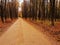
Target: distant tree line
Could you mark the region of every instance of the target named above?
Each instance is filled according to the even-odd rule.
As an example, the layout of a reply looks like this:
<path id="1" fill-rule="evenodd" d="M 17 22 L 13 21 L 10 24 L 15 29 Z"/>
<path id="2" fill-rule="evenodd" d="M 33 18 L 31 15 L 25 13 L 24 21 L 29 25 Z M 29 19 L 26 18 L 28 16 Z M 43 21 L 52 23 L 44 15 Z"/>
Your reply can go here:
<path id="1" fill-rule="evenodd" d="M 51 25 L 55 26 L 54 25 L 54 22 L 58 19 L 60 19 L 60 1 L 56 0 L 30 0 L 30 3 L 28 5 L 27 1 L 24 0 L 22 7 L 22 17 L 27 19 L 28 18 L 34 20 L 40 20 L 44 21 L 47 20 L 51 21 Z"/>
<path id="2" fill-rule="evenodd" d="M 0 18 L 3 23 L 4 23 L 9 17 L 11 20 L 14 19 L 18 18 L 18 9 L 17 0 L 0 0 Z"/>

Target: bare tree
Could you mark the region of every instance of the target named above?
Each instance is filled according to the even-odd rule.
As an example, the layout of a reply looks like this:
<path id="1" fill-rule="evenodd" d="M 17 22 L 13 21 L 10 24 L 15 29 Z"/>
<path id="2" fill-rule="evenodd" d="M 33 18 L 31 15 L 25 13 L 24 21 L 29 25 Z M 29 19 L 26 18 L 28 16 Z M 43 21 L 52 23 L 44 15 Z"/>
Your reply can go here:
<path id="1" fill-rule="evenodd" d="M 54 20 L 55 8 L 55 0 L 50 0 L 50 6 L 51 18 L 51 23 L 53 27 L 54 25 Z"/>
<path id="2" fill-rule="evenodd" d="M 1 0 L 1 19 L 4 24 L 3 13 L 3 0 Z"/>

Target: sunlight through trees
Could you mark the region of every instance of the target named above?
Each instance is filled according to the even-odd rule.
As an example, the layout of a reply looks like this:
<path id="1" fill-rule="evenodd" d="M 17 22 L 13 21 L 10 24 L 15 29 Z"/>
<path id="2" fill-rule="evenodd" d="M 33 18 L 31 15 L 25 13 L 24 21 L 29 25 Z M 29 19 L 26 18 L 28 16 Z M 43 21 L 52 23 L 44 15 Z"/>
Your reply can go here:
<path id="1" fill-rule="evenodd" d="M 27 19 L 28 18 L 32 20 L 41 20 L 43 22 L 47 20 L 51 22 L 51 25 L 54 25 L 54 21 L 55 22 L 58 20 L 60 20 L 60 0 L 0 0 L 0 17 L 2 21 L 2 22 L 6 22 L 4 21 L 9 18 L 12 20 L 14 18 L 18 18 L 18 11 L 22 11 L 22 17 Z"/>

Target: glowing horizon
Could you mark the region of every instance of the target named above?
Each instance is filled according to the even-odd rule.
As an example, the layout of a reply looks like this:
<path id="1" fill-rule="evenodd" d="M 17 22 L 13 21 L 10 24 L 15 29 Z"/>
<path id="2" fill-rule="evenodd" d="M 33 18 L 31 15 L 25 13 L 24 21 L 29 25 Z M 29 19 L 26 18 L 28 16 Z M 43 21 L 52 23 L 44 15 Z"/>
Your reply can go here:
<path id="1" fill-rule="evenodd" d="M 21 5 L 23 2 L 23 0 L 18 0 L 19 4 L 19 6 L 18 11 L 22 11 L 21 6 Z"/>
<path id="2" fill-rule="evenodd" d="M 19 0 L 19 3 L 22 3 L 23 1 L 24 0 Z"/>

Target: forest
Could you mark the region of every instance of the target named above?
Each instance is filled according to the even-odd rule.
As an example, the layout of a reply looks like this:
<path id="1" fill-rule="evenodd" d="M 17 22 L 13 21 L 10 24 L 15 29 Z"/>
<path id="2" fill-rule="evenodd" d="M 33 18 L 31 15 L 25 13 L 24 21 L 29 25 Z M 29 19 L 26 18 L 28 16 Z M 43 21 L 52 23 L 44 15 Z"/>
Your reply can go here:
<path id="1" fill-rule="evenodd" d="M 48 36 L 51 37 L 53 37 L 53 39 L 57 39 L 55 40 L 60 41 L 60 0 L 23 0 L 23 2 L 22 3 L 17 0 L 0 0 L 0 33 L 7 31 L 7 27 L 9 30 L 11 25 L 12 26 L 11 30 L 13 30 L 14 34 L 14 35 L 19 33 L 20 36 L 20 30 L 23 32 L 22 30 L 24 29 L 24 33 L 24 34 L 28 34 L 29 33 L 28 37 L 31 33 L 29 32 L 32 32 L 33 33 L 32 35 L 32 37 L 35 32 L 34 33 L 33 32 L 33 30 L 37 29 L 38 32 L 36 34 L 41 31 L 42 32 Z M 15 32 L 15 28 L 17 32 L 16 34 Z M 21 12 L 19 12 L 19 7 L 20 9 Z M 11 21 L 12 22 L 9 21 L 10 19 Z M 25 32 L 26 31 L 27 29 L 27 32 Z M 19 35 L 18 37 L 20 38 Z M 8 20 L 8 24 L 7 22 Z M 11 34 L 10 32 L 9 34 Z M 12 25 L 13 24 L 15 25 Z"/>
<path id="2" fill-rule="evenodd" d="M 23 4 L 22 5 L 22 17 L 26 19 L 28 18 L 32 20 L 39 20 L 40 21 L 41 20 L 44 24 L 44 21 L 48 21 L 52 23 L 51 24 L 52 26 L 56 25 L 54 24 L 55 22 L 60 20 L 60 0 L 30 0 L 28 4 L 28 1 L 24 0 Z"/>
<path id="3" fill-rule="evenodd" d="M 43 21 L 41 22 L 47 21 L 51 22 L 51 24 L 53 27 L 55 22 L 60 20 L 60 0 L 28 0 L 30 1 L 23 0 L 22 7 L 22 17 L 27 19 L 28 18 L 32 20 L 36 20 Z M 9 18 L 12 20 L 12 19 L 17 18 L 18 18 L 18 5 L 19 5 L 17 0 L 0 0 L 0 18 L 3 23 Z"/>
<path id="4" fill-rule="evenodd" d="M 0 0 L 0 18 L 3 24 L 7 19 L 11 19 L 12 20 L 18 18 L 18 4 L 17 0 Z"/>

